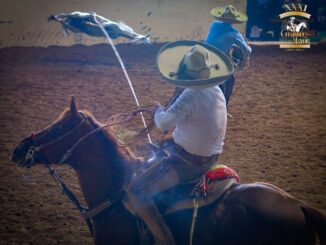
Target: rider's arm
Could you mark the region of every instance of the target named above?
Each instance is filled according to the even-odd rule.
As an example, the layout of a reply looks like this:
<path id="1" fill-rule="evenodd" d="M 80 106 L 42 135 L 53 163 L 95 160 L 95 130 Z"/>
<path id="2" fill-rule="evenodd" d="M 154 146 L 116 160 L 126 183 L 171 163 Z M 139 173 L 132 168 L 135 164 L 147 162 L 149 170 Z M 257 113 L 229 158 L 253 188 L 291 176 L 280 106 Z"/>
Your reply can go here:
<path id="1" fill-rule="evenodd" d="M 164 131 L 165 131 L 174 127 L 175 127 L 178 121 L 183 119 L 191 114 L 192 108 L 192 103 L 193 91 L 188 89 L 186 89 L 170 107 L 165 111 L 164 108 L 160 107 L 155 111 L 154 117 L 155 125 L 160 129 Z"/>
<path id="2" fill-rule="evenodd" d="M 235 44 L 239 46 L 244 52 L 245 53 L 243 54 L 250 55 L 252 50 L 251 48 L 246 41 L 240 32 L 237 32 L 235 36 Z"/>

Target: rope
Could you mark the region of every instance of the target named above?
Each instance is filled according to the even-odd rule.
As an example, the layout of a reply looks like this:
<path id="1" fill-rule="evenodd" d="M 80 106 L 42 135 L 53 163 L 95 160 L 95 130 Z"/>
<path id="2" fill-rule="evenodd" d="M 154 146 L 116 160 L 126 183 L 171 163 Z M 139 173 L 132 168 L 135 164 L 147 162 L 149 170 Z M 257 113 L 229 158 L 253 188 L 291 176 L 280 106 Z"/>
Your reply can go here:
<path id="1" fill-rule="evenodd" d="M 140 107 L 140 105 L 137 97 L 133 86 L 130 79 L 123 62 L 112 40 L 103 26 L 97 19 L 96 13 L 95 15 L 93 12 L 94 20 L 96 23 L 100 28 L 106 37 L 110 44 L 120 64 L 126 78 L 128 82 L 129 86 L 131 90 L 135 101 L 138 107 Z M 147 128 L 147 125 L 142 112 L 140 113 L 144 128 Z M 149 143 L 152 143 L 152 141 L 149 133 L 147 131 L 147 136 Z"/>
<path id="2" fill-rule="evenodd" d="M 83 141 L 88 137 L 93 134 L 100 131 L 105 128 L 113 126 L 119 124 L 131 121 L 132 120 L 136 117 L 138 113 L 140 114 L 143 112 L 149 112 L 149 114 L 151 110 L 144 107 L 139 107 L 139 108 L 130 112 L 116 114 L 110 117 L 106 123 L 95 129 L 89 132 L 84 135 L 68 150 L 66 152 L 63 156 L 59 163 L 59 164 L 63 164 L 71 155 L 72 151 Z"/>
<path id="3" fill-rule="evenodd" d="M 193 243 L 193 239 L 195 224 L 198 212 L 198 210 L 199 204 L 198 199 L 194 198 L 193 201 L 194 209 L 192 218 L 192 222 L 190 232 L 190 237 L 189 244 L 192 245 Z"/>

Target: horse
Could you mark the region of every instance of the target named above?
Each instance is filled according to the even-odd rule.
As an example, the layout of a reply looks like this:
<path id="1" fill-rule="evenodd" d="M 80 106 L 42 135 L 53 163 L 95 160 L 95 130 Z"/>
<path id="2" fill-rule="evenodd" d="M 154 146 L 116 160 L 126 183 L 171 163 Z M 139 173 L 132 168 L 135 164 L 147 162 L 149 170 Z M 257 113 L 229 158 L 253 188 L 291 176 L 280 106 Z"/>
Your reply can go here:
<path id="1" fill-rule="evenodd" d="M 295 31 L 296 32 L 301 32 L 307 29 L 307 26 L 306 21 L 305 23 L 304 21 L 300 23 L 296 26 Z"/>
<path id="2" fill-rule="evenodd" d="M 110 128 L 104 129 L 103 125 L 88 111 L 78 110 L 73 98 L 70 104 L 50 126 L 23 139 L 15 148 L 12 153 L 12 161 L 22 167 L 29 167 L 39 164 L 68 164 L 74 169 L 79 180 L 82 192 L 89 208 L 93 210 L 110 200 L 112 205 L 92 214 L 93 237 L 95 244 L 141 244 L 137 223 L 138 219 L 125 206 L 123 200 L 125 196 L 118 194 L 123 192 L 125 186 L 131 179 L 138 166 L 144 162 L 135 156 L 127 146 L 121 144 Z M 265 183 L 253 183 L 243 184 L 239 183 L 231 187 L 228 191 L 212 204 L 203 207 L 199 209 L 193 236 L 193 244 L 215 244 L 232 245 L 236 244 L 249 245 L 283 245 L 287 244 L 306 245 L 316 244 L 319 236 L 320 244 L 326 245 L 326 217 L 321 211 L 295 198 L 283 190 L 271 184 Z M 165 215 L 165 220 L 171 230 L 177 244 L 189 244 L 189 231 L 192 221 L 192 208 Z"/>

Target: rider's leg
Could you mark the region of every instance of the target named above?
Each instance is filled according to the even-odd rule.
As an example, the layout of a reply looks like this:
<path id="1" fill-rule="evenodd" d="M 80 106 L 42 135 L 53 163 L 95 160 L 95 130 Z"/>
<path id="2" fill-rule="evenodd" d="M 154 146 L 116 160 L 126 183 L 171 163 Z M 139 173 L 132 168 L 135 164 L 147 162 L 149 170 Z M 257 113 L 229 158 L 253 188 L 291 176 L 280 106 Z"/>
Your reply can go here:
<path id="1" fill-rule="evenodd" d="M 155 165 L 147 170 L 130 183 L 126 189 L 130 202 L 131 202 L 133 211 L 137 213 L 145 222 L 152 233 L 154 237 L 156 245 L 157 244 L 171 245 L 175 244 L 172 234 L 165 222 L 162 216 L 157 208 L 152 196 L 162 191 L 173 187 L 179 184 L 179 179 L 177 174 L 173 167 L 165 162 Z"/>
<path id="2" fill-rule="evenodd" d="M 233 90 L 234 83 L 235 79 L 233 75 L 232 75 L 225 81 L 224 85 L 224 89 L 222 91 L 224 94 L 226 101 L 227 106 L 229 103 L 230 98 L 232 94 Z"/>

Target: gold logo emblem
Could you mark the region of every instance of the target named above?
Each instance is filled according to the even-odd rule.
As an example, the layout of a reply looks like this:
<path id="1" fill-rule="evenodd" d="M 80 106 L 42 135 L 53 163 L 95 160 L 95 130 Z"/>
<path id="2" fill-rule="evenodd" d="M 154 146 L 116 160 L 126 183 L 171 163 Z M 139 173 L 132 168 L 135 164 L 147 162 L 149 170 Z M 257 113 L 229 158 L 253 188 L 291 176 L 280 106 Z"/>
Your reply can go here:
<path id="1" fill-rule="evenodd" d="M 284 13 L 280 14 L 279 16 L 282 21 L 282 26 L 280 35 L 281 37 L 280 48 L 293 49 L 299 49 L 310 48 L 310 38 L 311 34 L 309 32 L 309 20 L 311 16 L 307 11 L 308 5 L 300 3 L 291 3 L 289 4 L 285 4 L 281 7 L 284 9 Z"/>

